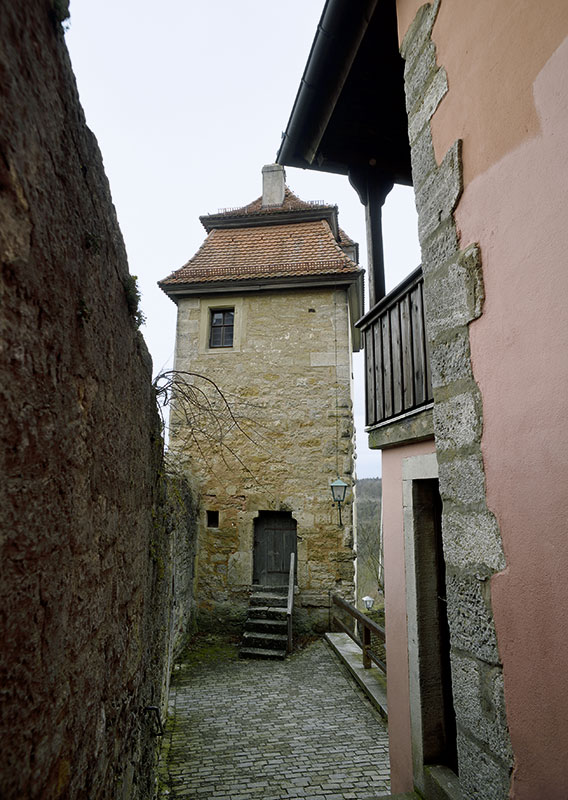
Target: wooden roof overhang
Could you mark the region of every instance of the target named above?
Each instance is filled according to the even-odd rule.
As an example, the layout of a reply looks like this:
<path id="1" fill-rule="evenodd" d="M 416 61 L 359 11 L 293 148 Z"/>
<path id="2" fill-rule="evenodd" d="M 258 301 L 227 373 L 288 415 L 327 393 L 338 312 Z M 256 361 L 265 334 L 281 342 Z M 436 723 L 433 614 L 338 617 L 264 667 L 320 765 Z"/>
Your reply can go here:
<path id="1" fill-rule="evenodd" d="M 404 62 L 399 52 L 395 0 L 327 0 L 316 33 L 296 98 L 276 160 L 283 165 L 347 174 L 356 189 L 369 173 L 381 174 L 395 183 L 412 185 L 403 78 Z"/>

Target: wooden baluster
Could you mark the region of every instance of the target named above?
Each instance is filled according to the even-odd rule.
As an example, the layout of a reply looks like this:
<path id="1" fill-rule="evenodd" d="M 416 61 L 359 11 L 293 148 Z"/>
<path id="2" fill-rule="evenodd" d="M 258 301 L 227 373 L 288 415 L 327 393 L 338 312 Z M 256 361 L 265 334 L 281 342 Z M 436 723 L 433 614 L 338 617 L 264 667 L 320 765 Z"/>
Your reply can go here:
<path id="1" fill-rule="evenodd" d="M 371 668 L 371 661 L 369 653 L 371 645 L 371 632 L 369 628 L 365 625 L 363 625 L 363 665 L 365 669 Z"/>

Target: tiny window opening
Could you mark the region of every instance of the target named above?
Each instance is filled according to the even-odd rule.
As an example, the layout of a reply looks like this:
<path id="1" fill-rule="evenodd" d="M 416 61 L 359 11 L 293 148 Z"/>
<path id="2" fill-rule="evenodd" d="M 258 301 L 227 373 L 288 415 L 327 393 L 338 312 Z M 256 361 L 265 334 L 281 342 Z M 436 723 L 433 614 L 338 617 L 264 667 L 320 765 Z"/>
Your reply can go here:
<path id="1" fill-rule="evenodd" d="M 219 510 L 207 510 L 206 515 L 207 513 L 207 528 L 219 528 Z"/>

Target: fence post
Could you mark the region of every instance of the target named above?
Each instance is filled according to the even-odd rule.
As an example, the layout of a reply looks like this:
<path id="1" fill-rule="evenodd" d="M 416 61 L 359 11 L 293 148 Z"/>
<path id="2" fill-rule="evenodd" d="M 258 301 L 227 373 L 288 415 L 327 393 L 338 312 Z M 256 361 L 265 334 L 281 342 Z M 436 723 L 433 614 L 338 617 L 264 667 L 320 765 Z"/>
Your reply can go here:
<path id="1" fill-rule="evenodd" d="M 371 646 L 371 631 L 367 626 L 363 624 L 363 667 L 367 669 L 371 668 L 371 660 L 369 655 L 369 651 Z"/>

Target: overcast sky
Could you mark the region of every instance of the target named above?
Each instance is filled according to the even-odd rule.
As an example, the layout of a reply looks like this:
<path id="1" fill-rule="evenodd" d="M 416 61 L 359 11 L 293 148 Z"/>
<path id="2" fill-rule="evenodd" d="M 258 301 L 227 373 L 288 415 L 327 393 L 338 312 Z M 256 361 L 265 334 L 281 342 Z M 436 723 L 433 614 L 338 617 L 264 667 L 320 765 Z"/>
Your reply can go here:
<path id="1" fill-rule="evenodd" d="M 205 3 L 189 0 L 72 0 L 66 37 L 87 122 L 98 139 L 129 258 L 130 272 L 138 276 L 146 322 L 143 333 L 153 358 L 155 372 L 173 364 L 176 308 L 155 283 L 186 262 L 206 238 L 198 216 L 246 204 L 261 195 L 261 167 L 274 161 L 295 98 L 325 0 L 211 0 Z M 384 212 L 385 256 L 388 291 L 420 263 L 412 189 L 396 186 L 389 196 Z M 345 177 L 287 168 L 287 183 L 300 198 L 338 204 L 340 224 L 360 245 L 361 266 L 366 266 L 364 210 Z M 364 423 L 362 353 L 355 357 L 355 412 L 357 431 L 357 474 L 360 478 L 380 475 L 380 453 L 368 451 Z"/>

